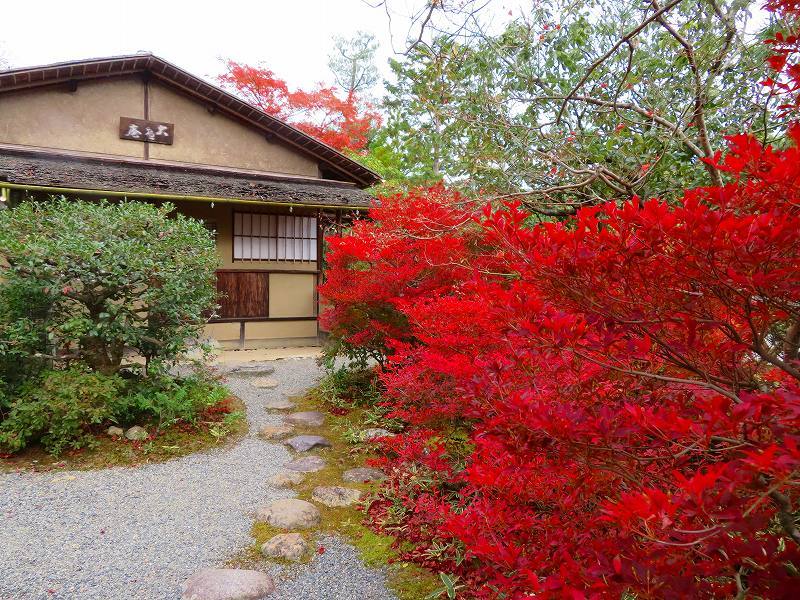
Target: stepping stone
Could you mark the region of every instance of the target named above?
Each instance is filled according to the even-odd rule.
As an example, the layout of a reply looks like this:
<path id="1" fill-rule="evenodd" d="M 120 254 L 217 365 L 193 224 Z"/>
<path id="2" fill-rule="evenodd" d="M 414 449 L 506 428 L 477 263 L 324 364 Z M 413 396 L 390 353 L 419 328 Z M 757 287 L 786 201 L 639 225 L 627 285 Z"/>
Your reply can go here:
<path id="1" fill-rule="evenodd" d="M 370 428 L 360 432 L 360 439 L 363 441 L 370 441 L 378 438 L 387 437 L 391 437 L 395 435 L 391 432 L 385 429 L 381 428 Z"/>
<path id="2" fill-rule="evenodd" d="M 286 529 L 301 529 L 313 527 L 320 523 L 321 516 L 318 508 L 309 502 L 297 499 L 281 499 L 273 502 L 258 509 L 255 520 L 265 522 L 275 527 Z"/>
<path id="3" fill-rule="evenodd" d="M 299 412 L 290 414 L 284 418 L 285 422 L 297 425 L 303 425 L 315 427 L 320 426 L 324 423 L 325 418 L 324 414 L 318 411 L 308 411 L 306 412 Z"/>
<path id="4" fill-rule="evenodd" d="M 287 471 L 285 472 L 280 472 L 272 476 L 267 480 L 271 485 L 279 487 L 288 487 L 302 483 L 305 478 L 303 473 L 296 471 Z"/>
<path id="5" fill-rule="evenodd" d="M 142 440 L 146 439 L 149 435 L 147 431 L 142 427 L 137 425 L 129 428 L 125 433 L 125 437 L 129 440 L 135 441 Z"/>
<path id="6" fill-rule="evenodd" d="M 227 569 L 218 569 L 211 568 L 201 570 L 193 575 L 183 584 L 181 600 L 260 600 L 275 591 L 275 586 L 273 580 L 269 575 L 253 570 Z"/>
<path id="7" fill-rule="evenodd" d="M 270 409 L 282 410 L 294 408 L 295 404 L 288 399 L 284 398 L 279 398 L 275 399 L 268 399 L 264 404 L 265 408 Z"/>
<path id="8" fill-rule="evenodd" d="M 319 471 L 325 468 L 326 464 L 325 460 L 316 455 L 312 455 L 308 456 L 304 456 L 296 459 L 285 464 L 284 467 L 290 470 L 306 473 Z"/>
<path id="9" fill-rule="evenodd" d="M 372 481 L 380 481 L 386 478 L 386 475 L 379 469 L 364 467 L 360 467 L 346 470 L 342 476 L 343 481 L 353 483 L 366 483 Z"/>
<path id="10" fill-rule="evenodd" d="M 108 436 L 115 437 L 121 437 L 124 435 L 124 431 L 122 428 L 115 426 L 111 426 L 107 429 L 106 433 Z"/>
<path id="11" fill-rule="evenodd" d="M 264 556 L 271 558 L 281 558 L 293 561 L 299 561 L 308 549 L 308 544 L 302 535 L 298 533 L 277 534 L 261 546 L 261 551 Z"/>
<path id="12" fill-rule="evenodd" d="M 257 434 L 262 438 L 268 440 L 282 439 L 294 433 L 294 426 L 286 424 L 279 425 L 268 425 L 261 428 Z"/>
<path id="13" fill-rule="evenodd" d="M 313 489 L 312 499 L 330 507 L 344 507 L 349 506 L 359 501 L 362 493 L 358 490 L 337 486 L 319 486 Z"/>
<path id="14" fill-rule="evenodd" d="M 230 373 L 235 373 L 241 376 L 264 376 L 274 374 L 274 367 L 263 363 L 255 362 L 237 366 L 231 369 Z"/>
<path id="15" fill-rule="evenodd" d="M 325 438 L 317 435 L 299 435 L 283 441 L 284 443 L 298 452 L 305 452 L 314 448 L 329 448 L 333 445 Z"/>
<path id="16" fill-rule="evenodd" d="M 278 387 L 278 382 L 274 379 L 267 377 L 257 377 L 252 379 L 250 383 L 254 387 L 262 389 L 272 389 Z"/>

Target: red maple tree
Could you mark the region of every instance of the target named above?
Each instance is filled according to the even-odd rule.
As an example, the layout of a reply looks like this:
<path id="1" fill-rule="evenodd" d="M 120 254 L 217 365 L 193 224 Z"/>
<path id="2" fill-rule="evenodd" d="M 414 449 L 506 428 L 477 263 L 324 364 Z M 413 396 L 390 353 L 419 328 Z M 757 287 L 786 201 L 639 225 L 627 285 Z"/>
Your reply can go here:
<path id="1" fill-rule="evenodd" d="M 223 87 L 230 89 L 252 105 L 275 117 L 290 123 L 299 129 L 338 150 L 364 151 L 369 141 L 369 133 L 380 125 L 380 116 L 369 103 L 362 102 L 352 93 L 341 99 L 336 88 L 319 85 L 309 92 L 299 89 L 291 90 L 285 80 L 279 78 L 270 70 L 264 67 L 255 67 L 227 60 L 227 71 L 218 78 Z"/>

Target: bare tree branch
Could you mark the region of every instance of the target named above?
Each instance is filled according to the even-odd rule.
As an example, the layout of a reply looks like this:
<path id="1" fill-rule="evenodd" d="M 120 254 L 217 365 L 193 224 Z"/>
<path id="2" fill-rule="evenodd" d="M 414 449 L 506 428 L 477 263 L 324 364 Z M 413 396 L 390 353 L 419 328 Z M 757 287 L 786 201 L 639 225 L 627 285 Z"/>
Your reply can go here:
<path id="1" fill-rule="evenodd" d="M 637 26 L 624 35 L 605 53 L 593 63 L 586 71 L 580 80 L 566 96 L 564 101 L 558 111 L 556 122 L 560 122 L 561 117 L 569 99 L 584 85 L 596 68 L 602 64 L 609 58 L 623 45 L 643 31 L 646 27 L 660 16 L 682 2 L 684 0 L 672 0 L 667 5 L 648 17 Z"/>

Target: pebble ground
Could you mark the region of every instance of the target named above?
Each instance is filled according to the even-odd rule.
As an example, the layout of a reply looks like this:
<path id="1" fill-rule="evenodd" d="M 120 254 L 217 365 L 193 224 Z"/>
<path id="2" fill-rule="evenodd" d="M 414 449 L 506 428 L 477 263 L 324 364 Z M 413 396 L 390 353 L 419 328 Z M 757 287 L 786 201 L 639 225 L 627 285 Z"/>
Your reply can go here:
<path id="1" fill-rule="evenodd" d="M 280 412 L 264 410 L 264 401 L 302 392 L 317 381 L 321 374 L 313 359 L 286 359 L 272 362 L 277 389 L 256 389 L 237 373 L 228 373 L 228 388 L 246 403 L 251 435 L 233 446 L 138 468 L 115 468 L 100 471 L 0 474 L 0 600 L 57 599 L 106 600 L 110 599 L 167 600 L 180 598 L 180 584 L 201 567 L 221 566 L 227 558 L 252 543 L 249 533 L 256 507 L 272 500 L 294 496 L 290 490 L 270 486 L 266 479 L 280 471 L 291 455 L 281 444 L 266 442 L 254 436 L 261 426 L 280 423 Z M 355 550 L 339 538 L 331 537 L 319 541 L 327 550 L 308 565 L 271 568 L 278 585 L 275 600 L 390 600 L 396 597 L 386 589 L 384 573 L 363 566 Z"/>

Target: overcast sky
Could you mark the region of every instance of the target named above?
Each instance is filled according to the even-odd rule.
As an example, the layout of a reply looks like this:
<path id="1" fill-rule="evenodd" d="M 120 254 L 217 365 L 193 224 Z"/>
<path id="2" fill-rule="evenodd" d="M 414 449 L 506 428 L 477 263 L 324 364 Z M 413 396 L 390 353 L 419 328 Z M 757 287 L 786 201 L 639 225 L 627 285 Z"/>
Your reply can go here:
<path id="1" fill-rule="evenodd" d="M 378 67 L 386 74 L 385 63 L 391 53 L 389 22 L 383 9 L 371 7 L 361 0 L 193 0 L 138 0 L 131 2 L 116 0 L 5 0 L 1 9 L 3 26 L 0 30 L 0 51 L 14 68 L 77 59 L 150 51 L 197 75 L 212 78 L 222 71 L 220 58 L 229 58 L 251 64 L 263 62 L 292 85 L 308 86 L 320 81 L 332 81 L 327 66 L 327 57 L 335 35 L 350 36 L 359 29 L 374 33 L 381 43 Z M 404 0 L 393 4 L 400 11 L 406 1 L 409 8 L 419 2 Z M 402 14 L 394 22 L 396 35 L 402 30 Z M 403 43 L 403 35 L 394 42 Z"/>
<path id="2" fill-rule="evenodd" d="M 0 0 L 2 24 L 0 31 L 0 58 L 6 58 L 14 68 L 71 60 L 150 51 L 194 74 L 213 81 L 223 68 L 221 59 L 228 58 L 249 64 L 264 63 L 292 86 L 308 87 L 320 81 L 334 82 L 326 65 L 335 35 L 351 37 L 358 29 L 373 33 L 381 44 L 376 63 L 384 78 L 390 74 L 386 64 L 394 49 L 404 49 L 409 30 L 409 16 L 425 7 L 425 0 L 390 0 L 391 24 L 384 7 L 372 8 L 379 0 L 155 0 Z M 497 15 L 515 14 L 530 0 L 494 0 L 491 5 Z M 759 10 L 760 0 L 755 0 L 752 27 L 763 25 L 763 11 Z"/>

